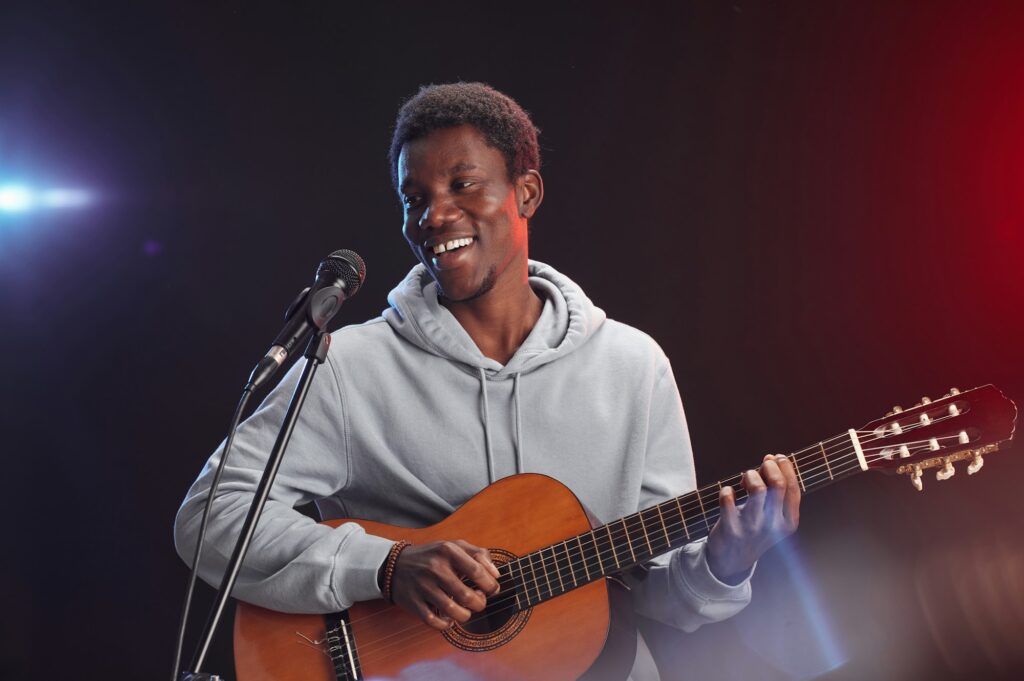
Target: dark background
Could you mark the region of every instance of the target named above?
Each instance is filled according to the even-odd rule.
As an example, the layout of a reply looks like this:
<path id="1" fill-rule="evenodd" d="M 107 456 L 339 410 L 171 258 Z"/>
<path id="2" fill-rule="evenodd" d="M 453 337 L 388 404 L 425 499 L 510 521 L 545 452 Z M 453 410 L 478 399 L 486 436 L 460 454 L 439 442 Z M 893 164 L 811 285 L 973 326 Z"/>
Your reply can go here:
<path id="1" fill-rule="evenodd" d="M 345 323 L 373 317 L 413 261 L 400 235 L 400 209 L 390 187 L 385 155 L 395 110 L 421 83 L 484 79 L 518 99 L 541 127 L 547 199 L 533 227 L 531 254 L 572 276 L 610 316 L 647 330 L 669 353 L 687 409 L 701 478 L 708 483 L 756 463 L 765 452 L 790 451 L 880 416 L 892 406 L 992 381 L 1020 402 L 1024 395 L 1019 353 L 1024 337 L 1024 10 L 1019 3 L 792 2 L 674 3 L 384 3 L 4 3 L 0 7 L 0 181 L 85 187 L 96 199 L 84 208 L 0 214 L 3 508 L 0 663 L 7 678 L 167 678 L 186 570 L 173 551 L 170 528 L 178 503 L 225 428 L 240 385 L 281 324 L 284 308 L 330 250 L 352 247 L 368 261 L 368 283 L 341 313 Z M 1019 444 L 991 456 L 981 474 L 937 484 L 929 473 L 921 495 L 904 479 L 864 474 L 805 500 L 800 533 L 760 562 L 752 605 L 732 621 L 659 640 L 674 678 L 843 679 L 1012 678 L 1024 672 L 1024 504 L 1018 491 L 1024 467 Z M 222 637 L 211 668 L 230 675 L 230 644 Z"/>

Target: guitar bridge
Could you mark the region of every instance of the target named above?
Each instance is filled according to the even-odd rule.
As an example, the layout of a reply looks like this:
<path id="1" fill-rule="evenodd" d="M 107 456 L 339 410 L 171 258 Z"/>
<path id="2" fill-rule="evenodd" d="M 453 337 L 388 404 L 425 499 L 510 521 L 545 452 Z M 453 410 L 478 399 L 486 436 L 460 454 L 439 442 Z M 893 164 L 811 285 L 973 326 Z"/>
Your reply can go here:
<path id="1" fill-rule="evenodd" d="M 351 628 L 350 618 L 347 611 L 324 616 L 327 627 L 325 639 L 319 643 L 327 644 L 326 654 L 331 658 L 337 681 L 356 681 L 362 678 L 361 669 Z"/>

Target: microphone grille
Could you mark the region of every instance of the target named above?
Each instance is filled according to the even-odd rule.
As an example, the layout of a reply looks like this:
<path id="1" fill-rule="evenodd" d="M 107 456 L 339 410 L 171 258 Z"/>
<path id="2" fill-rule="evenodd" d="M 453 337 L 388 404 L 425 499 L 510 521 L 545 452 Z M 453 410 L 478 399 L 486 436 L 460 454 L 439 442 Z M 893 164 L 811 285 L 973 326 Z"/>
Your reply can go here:
<path id="1" fill-rule="evenodd" d="M 341 249 L 330 254 L 320 265 L 317 272 L 318 278 L 322 273 L 337 276 L 344 280 L 347 296 L 352 296 L 357 292 L 365 278 L 366 267 L 362 258 L 356 252 L 346 249 Z"/>

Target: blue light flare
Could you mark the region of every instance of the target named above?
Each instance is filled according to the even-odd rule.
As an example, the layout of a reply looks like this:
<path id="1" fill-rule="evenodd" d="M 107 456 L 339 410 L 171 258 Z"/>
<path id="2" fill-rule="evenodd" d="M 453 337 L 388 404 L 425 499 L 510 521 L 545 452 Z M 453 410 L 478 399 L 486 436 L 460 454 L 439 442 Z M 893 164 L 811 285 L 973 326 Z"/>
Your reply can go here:
<path id="1" fill-rule="evenodd" d="M 93 194 L 87 190 L 75 188 L 59 188 L 35 189 L 27 185 L 18 183 L 0 185 L 0 213 L 18 214 L 43 209 L 63 209 L 80 208 L 90 205 L 94 200 Z"/>
<path id="2" fill-rule="evenodd" d="M 34 195 L 31 189 L 23 185 L 13 185 L 8 185 L 0 186 L 0 211 L 12 213 L 16 213 L 25 212 L 32 209 L 34 204 Z"/>
<path id="3" fill-rule="evenodd" d="M 771 586 L 756 597 L 758 607 L 753 609 L 748 616 L 737 618 L 737 628 L 746 645 L 774 668 L 785 673 L 792 681 L 811 681 L 844 665 L 848 660 L 833 630 L 833 624 L 820 599 L 813 579 L 809 573 L 800 554 L 798 537 L 792 536 L 773 547 L 778 560 L 776 569 L 770 576 Z"/>

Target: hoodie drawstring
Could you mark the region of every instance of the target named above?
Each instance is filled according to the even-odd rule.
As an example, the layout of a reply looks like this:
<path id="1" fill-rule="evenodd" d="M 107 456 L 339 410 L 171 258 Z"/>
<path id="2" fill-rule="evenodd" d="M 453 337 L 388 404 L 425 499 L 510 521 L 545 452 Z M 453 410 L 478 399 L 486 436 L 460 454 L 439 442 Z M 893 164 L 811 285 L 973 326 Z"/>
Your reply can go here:
<path id="1" fill-rule="evenodd" d="M 519 395 L 520 373 L 516 372 L 513 376 L 514 385 L 513 386 L 513 396 L 515 415 L 516 438 L 515 442 L 516 450 L 516 473 L 520 474 L 524 472 L 524 465 L 523 461 L 524 457 L 523 451 L 521 431 L 520 404 Z"/>
<path id="2" fill-rule="evenodd" d="M 486 386 L 486 375 L 483 368 L 479 368 L 479 373 L 481 384 L 484 417 L 483 421 L 484 429 L 488 479 L 488 484 L 495 482 L 494 473 L 494 466 L 491 439 L 489 427 L 489 408 L 487 391 Z"/>
<path id="3" fill-rule="evenodd" d="M 481 387 L 483 410 L 483 420 L 488 480 L 488 484 L 495 483 L 493 451 L 489 423 L 490 419 L 488 394 L 486 386 L 487 380 L 484 368 L 479 368 L 479 376 Z M 513 395 L 515 426 L 516 474 L 523 473 L 525 469 L 522 436 L 519 389 L 520 381 L 520 372 L 513 374 Z"/>

